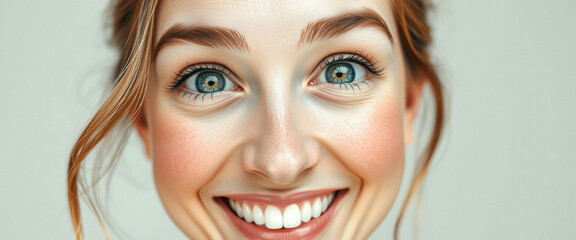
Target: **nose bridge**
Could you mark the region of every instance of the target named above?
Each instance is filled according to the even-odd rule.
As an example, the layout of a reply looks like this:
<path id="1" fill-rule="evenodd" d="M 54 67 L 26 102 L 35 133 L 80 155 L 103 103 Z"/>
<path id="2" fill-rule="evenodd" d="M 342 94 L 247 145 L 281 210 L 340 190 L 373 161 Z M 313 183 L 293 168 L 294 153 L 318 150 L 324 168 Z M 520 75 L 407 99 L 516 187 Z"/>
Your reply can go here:
<path id="1" fill-rule="evenodd" d="M 266 108 L 265 121 L 265 131 L 263 132 L 261 145 L 263 144 L 262 150 L 269 156 L 278 161 L 284 161 L 284 164 L 289 164 L 295 161 L 289 161 L 298 159 L 289 159 L 291 158 L 303 157 L 300 152 L 301 148 L 298 139 L 298 129 L 296 129 L 295 119 L 293 119 L 292 109 L 284 102 L 273 102 Z"/>
<path id="2" fill-rule="evenodd" d="M 255 154 L 251 155 L 250 159 L 245 159 L 244 169 L 250 172 L 263 176 L 275 184 L 282 185 L 287 185 L 293 182 L 306 170 L 314 166 L 317 162 L 306 148 L 306 139 L 305 134 L 301 131 L 298 116 L 296 116 L 296 106 L 290 96 L 289 91 L 283 91 L 282 88 L 276 88 L 277 92 L 271 91 L 267 91 L 259 105 L 261 115 L 257 116 L 262 124 L 259 128 L 259 133 L 255 142 Z"/>

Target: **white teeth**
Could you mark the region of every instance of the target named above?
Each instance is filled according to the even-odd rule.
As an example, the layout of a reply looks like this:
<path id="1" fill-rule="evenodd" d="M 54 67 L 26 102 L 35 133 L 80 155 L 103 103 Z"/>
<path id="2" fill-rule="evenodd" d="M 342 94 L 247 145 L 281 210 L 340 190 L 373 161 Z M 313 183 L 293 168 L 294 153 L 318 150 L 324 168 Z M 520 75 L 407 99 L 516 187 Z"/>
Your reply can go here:
<path id="1" fill-rule="evenodd" d="M 254 205 L 253 214 L 253 219 L 255 224 L 259 225 L 263 225 L 265 223 L 264 219 L 264 215 L 261 209 L 258 205 Z"/>
<path id="2" fill-rule="evenodd" d="M 328 206 L 328 201 L 327 197 L 323 197 L 322 202 L 322 213 L 323 213 L 327 210 Z"/>
<path id="3" fill-rule="evenodd" d="M 250 223 L 253 222 L 253 218 L 251 209 L 250 209 L 246 203 L 244 203 L 242 209 L 245 221 Z"/>
<path id="4" fill-rule="evenodd" d="M 235 201 L 231 199 L 228 199 L 228 203 L 231 208 L 235 210 Z"/>
<path id="5" fill-rule="evenodd" d="M 312 206 L 312 217 L 317 218 L 321 215 L 321 202 L 320 198 L 316 198 Z"/>
<path id="6" fill-rule="evenodd" d="M 235 202 L 235 210 L 237 214 L 240 218 L 243 218 L 243 213 L 242 208 L 238 202 Z"/>
<path id="7" fill-rule="evenodd" d="M 292 204 L 285 209 L 283 215 L 283 224 L 284 228 L 293 228 L 298 227 L 301 223 L 302 222 L 301 213 L 299 208 L 296 204 Z"/>
<path id="8" fill-rule="evenodd" d="M 335 193 L 331 193 L 328 195 L 315 198 L 313 202 L 304 201 L 300 208 L 298 204 L 292 204 L 286 207 L 283 212 L 277 207 L 273 205 L 267 205 L 265 211 L 258 205 L 254 204 L 252 208 L 247 202 L 241 203 L 228 198 L 228 204 L 233 212 L 239 217 L 249 223 L 253 223 L 257 225 L 265 225 L 267 229 L 295 228 L 304 223 L 310 222 L 312 218 L 318 218 L 325 212 L 332 203 L 335 197 Z"/>
<path id="9" fill-rule="evenodd" d="M 266 207 L 264 219 L 265 217 L 265 224 L 268 229 L 278 229 L 282 228 L 283 225 L 282 220 L 282 215 L 281 211 L 277 207 L 270 205 Z"/>
<path id="10" fill-rule="evenodd" d="M 312 210 L 311 206 L 309 202 L 306 202 L 303 206 L 301 210 L 301 217 L 303 222 L 309 222 L 311 220 L 312 214 Z"/>

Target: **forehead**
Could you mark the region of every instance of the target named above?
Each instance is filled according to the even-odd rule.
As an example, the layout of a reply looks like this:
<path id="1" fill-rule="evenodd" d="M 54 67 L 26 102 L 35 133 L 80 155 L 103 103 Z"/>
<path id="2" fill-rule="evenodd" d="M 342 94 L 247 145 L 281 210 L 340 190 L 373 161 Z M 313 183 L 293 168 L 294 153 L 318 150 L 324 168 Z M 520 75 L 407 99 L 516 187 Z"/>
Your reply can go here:
<path id="1" fill-rule="evenodd" d="M 285 0 L 193 0 L 173 0 L 169 1 L 161 1 L 160 7 L 156 21 L 156 40 L 174 25 L 219 26 L 234 29 L 247 37 L 249 41 L 256 42 L 260 36 L 276 36 L 285 41 L 299 40 L 302 29 L 315 20 L 363 9 L 370 9 L 377 13 L 386 21 L 393 32 L 395 32 L 390 0 Z"/>

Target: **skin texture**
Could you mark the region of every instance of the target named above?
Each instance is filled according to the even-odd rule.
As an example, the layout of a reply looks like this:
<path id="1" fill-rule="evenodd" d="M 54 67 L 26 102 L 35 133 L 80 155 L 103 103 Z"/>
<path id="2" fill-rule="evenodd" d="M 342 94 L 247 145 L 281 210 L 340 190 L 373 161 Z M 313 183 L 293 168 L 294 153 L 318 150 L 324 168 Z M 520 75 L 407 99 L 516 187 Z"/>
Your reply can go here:
<path id="1" fill-rule="evenodd" d="M 214 201 L 214 197 L 238 194 L 260 194 L 283 196 L 306 191 L 328 189 L 349 189 L 326 228 L 318 235 L 319 239 L 362 239 L 367 237 L 387 214 L 395 199 L 402 179 L 405 146 L 410 140 L 423 80 L 411 79 L 406 71 L 390 1 L 340 1 L 318 0 L 296 1 L 219 1 L 181 0 L 183 1 L 162 1 L 156 21 L 156 42 L 173 25 L 216 26 L 235 30 L 243 36 L 248 46 L 248 51 L 211 47 L 181 40 L 163 47 L 157 54 L 149 80 L 142 118 L 135 124 L 154 166 L 154 175 L 159 195 L 168 213 L 183 232 L 193 239 L 237 239 L 243 236 L 232 224 L 222 208 Z M 386 21 L 394 42 L 380 29 L 372 26 L 358 27 L 338 36 L 308 44 L 300 43 L 301 32 L 310 23 L 319 19 L 370 8 Z M 230 79 L 236 86 L 224 92 L 199 96 L 182 93 L 186 85 L 168 91 L 177 75 L 188 66 L 200 63 L 216 63 L 227 67 Z M 384 71 L 378 76 L 365 70 L 366 75 L 353 91 L 338 85 L 317 81 L 322 74 L 322 61 L 336 53 L 357 54 L 372 61 L 375 67 Z"/>

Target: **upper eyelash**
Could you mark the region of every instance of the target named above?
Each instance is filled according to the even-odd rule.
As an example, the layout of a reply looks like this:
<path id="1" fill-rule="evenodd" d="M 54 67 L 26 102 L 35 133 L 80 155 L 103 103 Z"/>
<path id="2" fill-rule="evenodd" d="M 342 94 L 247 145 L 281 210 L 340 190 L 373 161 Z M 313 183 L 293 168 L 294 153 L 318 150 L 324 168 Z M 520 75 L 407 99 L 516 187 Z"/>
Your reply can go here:
<path id="1" fill-rule="evenodd" d="M 221 72 L 230 77 L 231 73 L 224 65 L 213 63 L 201 63 L 199 64 L 188 64 L 184 69 L 177 73 L 172 77 L 174 81 L 166 87 L 168 91 L 176 91 L 184 82 L 187 78 L 191 76 L 200 71 L 207 70 L 216 70 Z M 377 76 L 381 76 L 384 70 L 383 68 L 377 68 L 374 63 L 373 57 L 368 57 L 368 58 L 360 56 L 362 53 L 337 53 L 339 54 L 334 54 L 322 60 L 322 64 L 321 69 L 325 68 L 329 65 L 336 62 L 347 61 L 357 63 L 365 67 L 368 71 Z"/>
<path id="2" fill-rule="evenodd" d="M 215 70 L 223 73 L 229 77 L 232 73 L 224 66 L 220 64 L 212 63 L 201 63 L 199 64 L 187 64 L 187 66 L 173 77 L 173 82 L 167 86 L 167 91 L 174 91 L 178 89 L 184 82 L 189 77 L 201 71 L 208 70 Z"/>
<path id="3" fill-rule="evenodd" d="M 360 57 L 361 53 L 357 54 L 358 53 L 337 53 L 339 54 L 334 54 L 328 57 L 323 60 L 321 68 L 322 70 L 331 64 L 336 62 L 347 61 L 356 63 L 361 65 L 367 69 L 368 71 L 377 76 L 381 76 L 384 70 L 383 68 L 379 68 L 375 66 L 373 58 L 371 57 L 366 58 L 361 56 Z"/>

